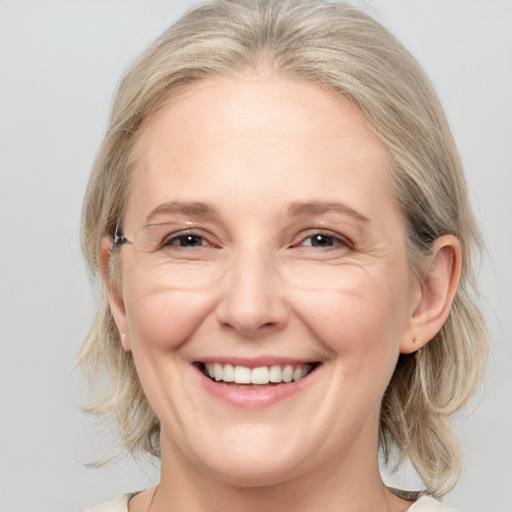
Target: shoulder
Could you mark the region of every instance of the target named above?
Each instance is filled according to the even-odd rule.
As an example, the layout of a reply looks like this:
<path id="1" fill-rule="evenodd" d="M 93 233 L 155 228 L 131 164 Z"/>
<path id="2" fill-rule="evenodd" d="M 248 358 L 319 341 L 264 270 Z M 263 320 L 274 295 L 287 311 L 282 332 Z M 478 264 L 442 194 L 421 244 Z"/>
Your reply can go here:
<path id="1" fill-rule="evenodd" d="M 412 505 L 406 512 L 454 512 L 453 508 L 450 508 L 436 500 L 432 498 L 427 496 L 423 496 Z"/>
<path id="2" fill-rule="evenodd" d="M 129 499 L 133 496 L 133 493 L 128 493 L 120 496 L 108 502 L 95 506 L 91 508 L 84 509 L 83 512 L 128 512 L 128 503 Z"/>

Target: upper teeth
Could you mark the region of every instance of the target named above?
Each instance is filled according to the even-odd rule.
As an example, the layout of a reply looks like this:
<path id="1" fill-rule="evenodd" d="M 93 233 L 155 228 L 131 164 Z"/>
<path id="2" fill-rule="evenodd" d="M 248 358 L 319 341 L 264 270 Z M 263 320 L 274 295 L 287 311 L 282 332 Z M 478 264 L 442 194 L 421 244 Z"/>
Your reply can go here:
<path id="1" fill-rule="evenodd" d="M 299 380 L 305 376 L 310 368 L 310 365 L 288 365 L 282 366 L 278 365 L 266 366 L 251 368 L 243 366 L 234 366 L 230 364 L 210 363 L 206 363 L 205 366 L 207 372 L 211 378 L 217 381 L 232 382 L 239 384 L 259 384 L 278 383 L 283 382 L 287 383 Z"/>

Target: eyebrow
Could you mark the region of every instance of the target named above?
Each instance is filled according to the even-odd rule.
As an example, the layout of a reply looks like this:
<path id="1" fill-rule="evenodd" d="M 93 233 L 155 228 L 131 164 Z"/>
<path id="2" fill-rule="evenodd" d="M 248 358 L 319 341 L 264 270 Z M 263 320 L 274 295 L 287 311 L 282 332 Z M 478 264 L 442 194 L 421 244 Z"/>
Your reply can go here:
<path id="1" fill-rule="evenodd" d="M 290 204 L 288 211 L 291 216 L 314 215 L 318 215 L 331 212 L 340 213 L 352 217 L 356 220 L 363 223 L 369 222 L 369 219 L 365 216 L 342 202 L 331 202 L 319 201 L 301 202 L 295 201 Z"/>
<path id="2" fill-rule="evenodd" d="M 292 216 L 319 215 L 332 212 L 344 214 L 364 223 L 369 222 L 369 219 L 357 211 L 342 202 L 311 201 L 307 202 L 294 201 L 289 205 L 288 214 Z M 195 216 L 210 217 L 219 217 L 218 211 L 210 204 L 205 202 L 193 202 L 169 201 L 158 206 L 150 212 L 146 219 L 146 224 L 149 224 L 154 218 L 160 214 L 169 214 L 178 213 Z"/>
<path id="3" fill-rule="evenodd" d="M 217 210 L 210 204 L 203 202 L 193 202 L 171 201 L 160 205 L 150 212 L 146 219 L 146 224 L 149 224 L 158 214 L 165 214 L 180 213 L 195 216 L 209 216 L 214 217 L 218 216 Z"/>

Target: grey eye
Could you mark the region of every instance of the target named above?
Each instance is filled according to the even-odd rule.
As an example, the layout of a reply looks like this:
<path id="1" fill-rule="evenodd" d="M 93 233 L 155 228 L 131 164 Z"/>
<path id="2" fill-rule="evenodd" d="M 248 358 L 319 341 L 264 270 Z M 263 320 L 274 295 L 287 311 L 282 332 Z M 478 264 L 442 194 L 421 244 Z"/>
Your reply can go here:
<path id="1" fill-rule="evenodd" d="M 310 241 L 310 243 L 305 245 L 310 245 L 313 247 L 330 247 L 336 245 L 336 239 L 332 236 L 324 234 L 316 234 L 311 236 L 305 239 Z"/>
<path id="2" fill-rule="evenodd" d="M 196 234 L 190 233 L 184 233 L 176 235 L 170 238 L 166 241 L 165 245 L 170 246 L 176 246 L 185 248 L 190 247 L 200 247 L 206 244 L 205 239 L 201 236 Z"/>

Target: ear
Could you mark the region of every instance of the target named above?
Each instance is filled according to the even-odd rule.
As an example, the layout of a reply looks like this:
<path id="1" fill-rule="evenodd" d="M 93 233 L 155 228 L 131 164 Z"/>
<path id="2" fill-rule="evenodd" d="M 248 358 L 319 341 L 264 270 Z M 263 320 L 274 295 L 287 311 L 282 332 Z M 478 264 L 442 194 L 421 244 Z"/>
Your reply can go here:
<path id="1" fill-rule="evenodd" d="M 113 272 L 111 263 L 113 247 L 113 242 L 111 236 L 104 236 L 101 242 L 99 264 L 100 273 L 105 287 L 107 291 L 109 305 L 115 323 L 120 335 L 122 345 L 125 351 L 131 351 L 128 333 L 125 307 L 122 292 L 122 288 L 117 277 Z"/>
<path id="2" fill-rule="evenodd" d="M 419 284 L 419 297 L 411 317 L 409 326 L 400 347 L 402 353 L 412 353 L 428 343 L 441 329 L 447 318 L 459 283 L 461 270 L 461 250 L 459 240 L 454 235 L 444 235 L 434 242 L 432 251 L 427 268 L 422 273 Z"/>

